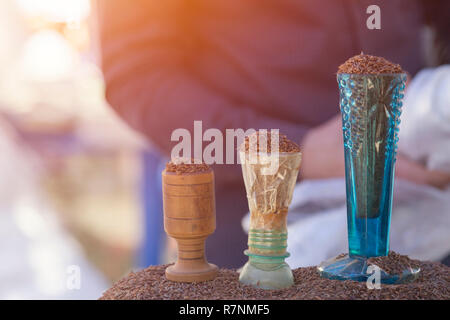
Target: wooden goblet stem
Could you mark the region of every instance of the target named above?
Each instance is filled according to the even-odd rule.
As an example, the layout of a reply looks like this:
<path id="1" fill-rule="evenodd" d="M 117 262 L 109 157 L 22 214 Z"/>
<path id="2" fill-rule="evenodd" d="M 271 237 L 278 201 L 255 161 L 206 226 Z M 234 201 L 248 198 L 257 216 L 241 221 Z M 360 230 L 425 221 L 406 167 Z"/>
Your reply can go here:
<path id="1" fill-rule="evenodd" d="M 163 187 L 164 221 L 164 225 L 166 233 L 177 241 L 178 247 L 178 258 L 176 263 L 166 269 L 166 276 L 168 280 L 183 282 L 195 282 L 211 280 L 217 275 L 217 266 L 208 263 L 206 259 L 204 250 L 206 238 L 215 231 L 215 208 L 214 185 L 214 176 L 212 170 L 206 172 L 177 175 L 178 174 L 163 171 L 162 175 Z"/>

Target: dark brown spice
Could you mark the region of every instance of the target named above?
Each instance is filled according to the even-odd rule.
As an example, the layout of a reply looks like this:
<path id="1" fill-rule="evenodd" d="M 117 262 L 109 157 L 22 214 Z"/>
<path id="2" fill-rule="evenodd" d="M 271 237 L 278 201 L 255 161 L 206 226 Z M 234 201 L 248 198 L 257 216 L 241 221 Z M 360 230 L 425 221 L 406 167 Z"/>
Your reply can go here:
<path id="1" fill-rule="evenodd" d="M 210 170 L 210 168 L 207 164 L 203 163 L 199 164 L 194 163 L 194 159 L 187 160 L 185 159 L 179 158 L 171 161 L 166 164 L 166 172 L 176 173 L 178 175 L 186 174 L 195 173 L 205 172 Z"/>
<path id="2" fill-rule="evenodd" d="M 256 132 L 245 137 L 245 139 L 241 146 L 241 150 L 247 152 L 259 152 L 272 153 L 272 138 L 277 139 L 278 137 L 278 143 L 279 153 L 283 152 L 290 153 L 300 152 L 300 147 L 294 142 L 288 139 L 286 135 L 273 133 L 270 131 L 262 132 L 257 130 Z"/>
<path id="3" fill-rule="evenodd" d="M 369 290 L 364 282 L 344 281 L 324 279 L 320 277 L 315 267 L 300 268 L 293 270 L 295 284 L 290 288 L 283 290 L 265 290 L 243 285 L 238 280 L 239 274 L 234 270 L 220 269 L 217 277 L 212 281 L 200 283 L 179 283 L 166 280 L 164 273 L 166 266 L 152 266 L 139 272 L 133 273 L 115 283 L 112 288 L 106 291 L 100 299 L 104 300 L 115 299 L 125 300 L 130 299 L 136 300 L 163 299 L 215 299 L 228 300 L 279 299 L 283 300 L 312 299 L 322 300 L 327 299 L 339 299 L 385 300 L 400 299 L 405 300 L 413 299 L 424 300 L 429 299 L 450 300 L 450 268 L 440 263 L 411 260 L 406 256 L 396 255 L 401 259 L 407 259 L 421 268 L 421 274 L 415 282 L 407 284 L 391 285 L 382 285 L 380 290 L 375 289 Z"/>
<path id="4" fill-rule="evenodd" d="M 368 55 L 362 54 L 354 56 L 343 63 L 338 69 L 338 73 L 359 74 L 383 74 L 404 73 L 400 65 L 392 63 L 384 58 L 375 56 Z"/>

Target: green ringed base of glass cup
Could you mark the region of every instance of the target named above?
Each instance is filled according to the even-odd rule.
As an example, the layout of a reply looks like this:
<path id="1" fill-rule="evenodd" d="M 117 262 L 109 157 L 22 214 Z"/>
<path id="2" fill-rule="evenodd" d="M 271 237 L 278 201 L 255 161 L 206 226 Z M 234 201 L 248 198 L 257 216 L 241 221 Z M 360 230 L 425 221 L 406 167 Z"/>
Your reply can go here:
<path id="1" fill-rule="evenodd" d="M 270 265 L 277 264 L 282 264 L 286 258 L 290 256 L 290 255 L 289 251 L 282 255 L 263 255 L 252 253 L 248 250 L 245 250 L 243 253 L 249 257 L 249 261 L 256 264 L 272 264 Z"/>

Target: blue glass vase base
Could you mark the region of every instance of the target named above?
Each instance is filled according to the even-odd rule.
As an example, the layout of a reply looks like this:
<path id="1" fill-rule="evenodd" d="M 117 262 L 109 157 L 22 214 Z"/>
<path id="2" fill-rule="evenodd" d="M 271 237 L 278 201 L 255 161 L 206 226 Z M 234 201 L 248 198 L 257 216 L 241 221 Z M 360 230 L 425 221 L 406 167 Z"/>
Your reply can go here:
<path id="1" fill-rule="evenodd" d="M 372 272 L 367 272 L 368 265 L 367 260 L 369 258 L 361 257 L 352 257 L 347 254 L 341 255 L 325 261 L 320 264 L 317 269 L 321 277 L 336 280 L 350 280 L 364 282 L 374 273 Z M 410 268 L 405 268 L 402 274 L 398 275 L 399 274 L 390 275 L 380 268 L 380 283 L 385 284 L 401 284 L 413 282 L 420 276 L 420 269 Z"/>

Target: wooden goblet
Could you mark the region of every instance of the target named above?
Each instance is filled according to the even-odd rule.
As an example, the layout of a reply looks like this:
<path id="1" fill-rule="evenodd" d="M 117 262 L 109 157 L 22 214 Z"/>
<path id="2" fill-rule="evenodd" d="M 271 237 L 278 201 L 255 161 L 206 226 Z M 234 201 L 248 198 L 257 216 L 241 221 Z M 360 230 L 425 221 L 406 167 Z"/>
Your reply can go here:
<path id="1" fill-rule="evenodd" d="M 214 176 L 212 169 L 208 171 L 196 173 L 179 174 L 163 170 L 162 175 L 164 218 L 164 228 L 167 234 L 175 239 L 178 245 L 178 258 L 175 264 L 167 268 L 165 272 L 167 280 L 181 282 L 197 282 L 206 281 L 214 279 L 217 273 L 218 269 L 216 265 L 208 263 L 205 256 L 205 239 L 214 232 L 216 226 L 215 213 Z"/>

